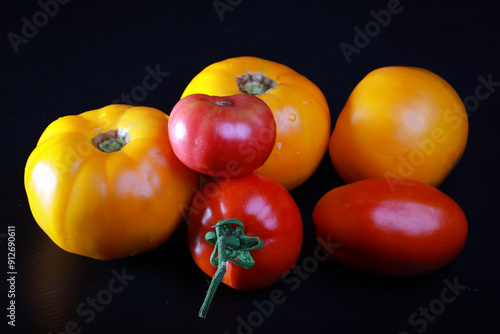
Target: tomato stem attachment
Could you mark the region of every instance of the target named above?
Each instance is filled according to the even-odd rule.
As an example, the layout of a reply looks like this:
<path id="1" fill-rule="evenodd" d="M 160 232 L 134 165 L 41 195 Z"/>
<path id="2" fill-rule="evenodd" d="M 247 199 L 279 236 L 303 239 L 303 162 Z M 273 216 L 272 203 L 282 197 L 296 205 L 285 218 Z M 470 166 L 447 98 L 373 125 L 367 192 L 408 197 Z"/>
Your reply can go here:
<path id="1" fill-rule="evenodd" d="M 124 141 L 118 138 L 112 138 L 104 141 L 99 144 L 99 148 L 103 151 L 108 153 L 117 151 L 121 149 L 124 145 Z"/>
<path id="2" fill-rule="evenodd" d="M 277 86 L 277 83 L 273 80 L 261 74 L 251 74 L 247 73 L 247 74 L 241 76 L 237 78 L 237 84 L 240 91 L 247 94 L 256 95 L 260 95 L 266 93 Z"/>
<path id="3" fill-rule="evenodd" d="M 91 139 L 93 145 L 100 150 L 104 152 L 109 153 L 115 152 L 121 150 L 130 140 L 127 130 L 118 129 L 116 130 L 111 130 L 105 133 L 99 133 L 98 135 Z"/>
<path id="4" fill-rule="evenodd" d="M 227 101 L 218 101 L 214 103 L 217 105 L 222 106 L 231 106 L 231 102 Z"/>
<path id="5" fill-rule="evenodd" d="M 257 237 L 249 237 L 244 234 L 244 224 L 240 221 L 236 219 L 221 220 L 210 228 L 215 228 L 215 232 L 211 231 L 205 235 L 206 241 L 215 246 L 210 258 L 210 263 L 218 268 L 213 277 L 205 299 L 199 312 L 200 317 L 205 318 L 214 295 L 226 272 L 226 266 L 228 261 L 249 269 L 256 263 L 249 252 L 260 248 L 264 247 L 263 241 Z M 231 224 L 237 224 L 234 229 Z"/>

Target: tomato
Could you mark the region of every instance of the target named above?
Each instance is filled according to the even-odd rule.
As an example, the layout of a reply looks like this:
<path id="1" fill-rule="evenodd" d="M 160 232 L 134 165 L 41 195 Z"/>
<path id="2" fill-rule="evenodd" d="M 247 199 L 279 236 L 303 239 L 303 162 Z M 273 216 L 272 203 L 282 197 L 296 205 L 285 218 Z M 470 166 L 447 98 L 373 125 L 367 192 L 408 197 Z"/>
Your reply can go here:
<path id="1" fill-rule="evenodd" d="M 330 255 L 332 259 L 346 266 L 365 272 L 387 276 L 414 276 L 434 271 L 450 263 L 462 251 L 467 237 L 468 225 L 465 215 L 457 203 L 438 189 L 418 181 L 399 179 L 374 178 L 355 182 L 333 189 L 321 198 L 314 208 L 313 215 L 317 237 L 321 245 L 330 244 L 340 245 Z"/>
<path id="2" fill-rule="evenodd" d="M 447 82 L 437 75 L 425 69 L 413 67 L 394 66 L 376 69 L 363 78 L 350 95 L 338 118 L 330 140 L 329 152 L 333 165 L 342 179 L 348 183 L 368 178 L 386 177 L 411 179 L 423 182 L 433 186 L 439 186 L 451 171 L 464 153 L 468 134 L 468 121 L 465 107 L 457 93 Z"/>
<path id="3" fill-rule="evenodd" d="M 252 94 L 263 100 L 272 110 L 277 128 L 277 135 L 274 147 L 270 156 L 263 165 L 256 171 L 276 180 L 289 190 L 296 188 L 308 179 L 318 167 L 327 150 L 331 127 L 329 107 L 322 92 L 313 82 L 286 66 L 278 63 L 254 57 L 237 57 L 224 60 L 210 65 L 193 78 L 184 91 L 182 97 L 198 93 L 216 96 L 228 96 L 238 94 Z"/>
<path id="4" fill-rule="evenodd" d="M 183 98 L 175 105 L 170 114 L 168 132 L 171 144 L 175 154 L 185 165 L 201 173 L 221 177 L 236 177 L 250 173 L 262 165 L 270 155 L 276 139 L 276 126 L 272 112 L 263 101 L 252 95 L 237 95 L 226 97 L 218 97 L 201 94 L 193 94 Z"/>
<path id="5" fill-rule="evenodd" d="M 180 207 L 189 205 L 199 181 L 199 175 L 182 164 L 173 153 L 167 136 L 168 116 L 157 109 L 145 107 L 133 107 L 125 105 L 111 105 L 106 107 L 76 115 L 62 117 L 53 122 L 46 128 L 28 159 L 25 170 L 25 187 L 33 216 L 37 223 L 56 244 L 66 251 L 93 258 L 106 260 L 126 257 L 151 250 L 166 241 L 182 221 L 182 211 Z"/>
<path id="6" fill-rule="evenodd" d="M 195 262 L 208 276 L 214 276 L 213 282 L 220 281 L 223 275 L 222 282 L 231 287 L 240 290 L 253 290 L 265 288 L 279 281 L 283 275 L 293 267 L 297 260 L 301 250 L 303 233 L 301 214 L 295 202 L 286 189 L 274 180 L 266 176 L 255 173 L 236 178 L 212 178 L 203 185 L 195 196 L 191 205 L 189 216 L 188 229 L 189 248 Z M 226 261 L 221 262 L 225 267 L 223 274 L 211 261 L 211 255 L 214 250 L 213 242 L 209 243 L 205 238 L 207 234 L 217 223 L 229 219 L 238 219 L 244 226 L 244 234 L 249 237 L 258 238 L 263 242 L 263 247 L 249 252 L 255 263 L 251 265 L 239 265 L 229 260 L 234 258 L 245 259 L 235 254 L 231 254 Z M 208 296 L 215 291 L 211 288 Z M 235 224 L 230 222 L 232 227 L 237 228 Z M 218 256 L 223 253 L 218 251 Z M 247 259 L 249 254 L 244 254 Z"/>

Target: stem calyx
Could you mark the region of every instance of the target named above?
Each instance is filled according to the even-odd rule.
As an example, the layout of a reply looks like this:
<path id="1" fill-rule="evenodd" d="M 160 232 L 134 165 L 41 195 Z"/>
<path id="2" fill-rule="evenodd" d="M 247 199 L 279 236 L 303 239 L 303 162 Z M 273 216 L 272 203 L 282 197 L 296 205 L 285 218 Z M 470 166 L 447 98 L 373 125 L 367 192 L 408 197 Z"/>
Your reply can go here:
<path id="1" fill-rule="evenodd" d="M 120 129 L 115 130 L 111 130 L 105 133 L 100 133 L 96 136 L 91 139 L 93 145 L 100 150 L 104 152 L 109 153 L 115 152 L 121 150 L 130 140 L 129 134 L 126 130 Z"/>
<path id="2" fill-rule="evenodd" d="M 236 219 L 228 219 L 226 220 L 221 220 L 211 228 L 215 228 L 215 232 L 211 231 L 206 233 L 205 238 L 210 244 L 214 245 L 214 249 L 211 255 L 210 260 L 211 264 L 218 268 L 213 277 L 208 291 L 199 313 L 200 317 L 205 318 L 216 290 L 226 272 L 226 264 L 228 261 L 241 266 L 249 270 L 256 263 L 249 252 L 264 247 L 264 243 L 259 237 L 254 237 L 246 236 L 244 232 L 244 224 L 240 221 Z M 236 227 L 231 226 L 231 224 L 236 224 Z"/>
<path id="3" fill-rule="evenodd" d="M 252 74 L 248 73 L 237 78 L 237 84 L 240 91 L 247 94 L 256 95 L 260 95 L 268 92 L 272 89 L 276 87 L 277 85 L 276 81 L 261 74 Z"/>

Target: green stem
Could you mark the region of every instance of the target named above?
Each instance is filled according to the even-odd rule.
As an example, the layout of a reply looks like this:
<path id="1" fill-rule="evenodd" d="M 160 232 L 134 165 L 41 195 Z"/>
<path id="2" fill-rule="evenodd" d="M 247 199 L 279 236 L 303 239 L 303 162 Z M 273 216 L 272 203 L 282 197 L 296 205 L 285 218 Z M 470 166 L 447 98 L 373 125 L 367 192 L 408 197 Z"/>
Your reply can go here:
<path id="1" fill-rule="evenodd" d="M 212 279 L 204 301 L 200 309 L 199 313 L 199 317 L 206 318 L 208 311 L 210 305 L 217 289 L 223 278 L 226 272 L 226 261 L 222 261 L 219 257 L 219 264 L 215 273 Z M 219 248 L 223 248 L 220 245 Z"/>
<path id="2" fill-rule="evenodd" d="M 247 94 L 256 95 L 260 95 L 265 93 L 278 86 L 276 81 L 261 74 L 256 73 L 254 74 L 247 73 L 237 78 L 236 83 L 240 91 Z"/>
<path id="3" fill-rule="evenodd" d="M 210 258 L 210 263 L 218 268 L 213 277 L 205 299 L 199 312 L 200 317 L 205 318 L 212 300 L 219 285 L 222 281 L 226 271 L 227 262 L 232 262 L 249 270 L 255 263 L 249 252 L 264 247 L 263 241 L 257 237 L 249 237 L 244 234 L 244 226 L 242 222 L 236 219 L 220 220 L 214 227 L 216 232 L 208 232 L 205 237 L 207 242 L 215 246 Z M 230 224 L 238 225 L 234 228 Z"/>
<path id="4" fill-rule="evenodd" d="M 123 140 L 118 138 L 111 138 L 101 142 L 98 147 L 103 151 L 107 153 L 110 153 L 118 151 L 123 148 L 125 144 Z"/>
<path id="5" fill-rule="evenodd" d="M 130 137 L 127 130 L 121 129 L 117 129 L 113 130 L 110 130 L 105 133 L 98 132 L 100 133 L 91 139 L 92 144 L 97 148 L 102 151 L 108 153 L 116 152 L 120 150 L 130 141 Z"/>
<path id="6" fill-rule="evenodd" d="M 245 87 L 246 92 L 252 95 L 259 95 L 264 93 L 267 91 L 268 87 L 262 83 L 258 82 L 247 82 L 244 87 Z"/>

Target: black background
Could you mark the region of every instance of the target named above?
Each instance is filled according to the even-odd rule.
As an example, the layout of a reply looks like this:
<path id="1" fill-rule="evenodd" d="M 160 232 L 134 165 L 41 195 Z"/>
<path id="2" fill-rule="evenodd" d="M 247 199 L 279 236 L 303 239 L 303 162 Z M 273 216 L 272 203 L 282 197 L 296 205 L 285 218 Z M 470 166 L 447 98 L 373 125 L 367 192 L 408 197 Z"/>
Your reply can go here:
<path id="1" fill-rule="evenodd" d="M 355 27 L 363 28 L 375 18 L 370 12 L 386 9 L 390 1 L 219 1 L 231 7 L 220 17 L 211 1 L 106 1 L 95 2 L 74 0 L 59 5 L 56 13 L 44 22 L 40 4 L 35 1 L 2 2 L 0 26 L 2 35 L 0 64 L 1 148 L 0 173 L 2 180 L 0 226 L 0 327 L 12 330 L 7 324 L 7 225 L 16 227 L 16 333 L 61 333 L 69 321 L 76 322 L 81 333 L 154 333 L 158 332 L 257 333 L 401 333 L 494 333 L 499 331 L 498 315 L 500 238 L 498 216 L 499 157 L 498 132 L 500 86 L 491 86 L 490 96 L 478 99 L 476 89 L 481 83 L 479 77 L 500 82 L 499 6 L 493 1 L 419 1 L 401 0 L 399 12 L 347 61 L 338 45 L 343 42 L 354 45 Z M 340 267 L 331 261 L 319 262 L 316 270 L 291 282 L 281 281 L 268 289 L 252 292 L 236 291 L 224 285 L 219 288 L 207 318 L 203 320 L 196 316 L 209 281 L 193 262 L 187 247 L 186 225 L 181 226 L 167 242 L 153 251 L 127 259 L 103 262 L 71 254 L 59 249 L 36 224 L 30 212 L 23 184 L 24 165 L 45 127 L 60 116 L 75 114 L 109 105 L 141 84 L 149 66 L 169 73 L 159 85 L 133 103 L 155 107 L 168 114 L 193 76 L 211 63 L 232 57 L 250 55 L 283 63 L 309 78 L 324 92 L 330 107 L 333 125 L 352 89 L 370 70 L 387 65 L 407 65 L 423 67 L 436 73 L 448 81 L 468 104 L 470 131 L 468 145 L 462 160 L 440 188 L 462 207 L 469 220 L 469 234 L 465 249 L 452 264 L 428 275 L 406 279 L 385 279 L 362 274 Z M 309 262 L 317 246 L 311 216 L 314 205 L 325 192 L 342 184 L 326 155 L 316 174 L 292 193 L 302 212 L 304 224 L 304 243 L 298 266 Z M 93 318 L 76 314 L 77 306 L 108 286 L 113 270 L 135 277 Z M 408 318 L 421 307 L 438 306 L 446 280 L 467 287 L 434 318 L 412 325 Z M 22 36 L 23 16 L 32 23 L 35 16 L 40 26 L 16 51 L 8 37 L 10 32 Z M 282 290 L 285 301 L 259 318 L 257 304 L 269 299 L 273 289 Z"/>

